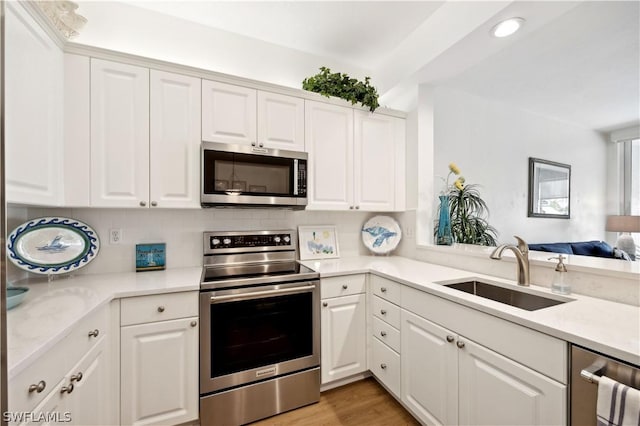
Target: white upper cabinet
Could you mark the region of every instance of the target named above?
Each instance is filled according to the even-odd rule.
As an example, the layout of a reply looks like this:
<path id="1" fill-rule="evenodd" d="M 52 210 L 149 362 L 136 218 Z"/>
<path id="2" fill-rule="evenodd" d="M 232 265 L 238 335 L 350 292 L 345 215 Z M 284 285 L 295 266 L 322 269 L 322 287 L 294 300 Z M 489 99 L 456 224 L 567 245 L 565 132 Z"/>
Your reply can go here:
<path id="1" fill-rule="evenodd" d="M 98 207 L 127 207 L 146 206 L 149 195 L 149 70 L 141 67 L 96 59 L 91 59 L 91 205 Z"/>
<path id="2" fill-rule="evenodd" d="M 259 146 L 289 150 L 294 151 L 305 151 L 304 136 L 304 99 L 269 92 L 257 91 L 257 141 Z"/>
<path id="3" fill-rule="evenodd" d="M 201 79 L 177 74 L 151 70 L 150 79 L 150 202 L 151 207 L 200 208 L 199 160 L 200 156 L 200 119 Z"/>
<path id="4" fill-rule="evenodd" d="M 306 146 L 309 153 L 308 209 L 329 210 L 402 211 L 405 207 L 405 124 L 403 119 L 360 111 L 349 108 L 311 101 L 306 101 L 305 116 Z"/>
<path id="5" fill-rule="evenodd" d="M 297 151 L 304 151 L 305 147 L 304 138 L 304 100 L 300 98 L 274 93 L 218 82 L 202 80 L 202 140 L 207 141 L 251 145 L 267 148 Z"/>
<path id="6" fill-rule="evenodd" d="M 5 15 L 5 111 L 6 202 L 36 205 L 58 205 L 62 204 L 63 154 L 63 52 L 30 16 L 19 2 L 6 2 Z"/>
<path id="7" fill-rule="evenodd" d="M 305 112 L 305 135 L 306 147 L 309 155 L 307 188 L 308 192 L 308 204 L 307 209 L 328 210 L 346 210 L 354 207 L 353 196 L 353 109 L 329 104 L 311 101 L 306 101 Z"/>
<path id="8" fill-rule="evenodd" d="M 239 86 L 206 80 L 202 80 L 202 139 L 206 141 L 243 144 L 256 144 L 256 90 Z"/>

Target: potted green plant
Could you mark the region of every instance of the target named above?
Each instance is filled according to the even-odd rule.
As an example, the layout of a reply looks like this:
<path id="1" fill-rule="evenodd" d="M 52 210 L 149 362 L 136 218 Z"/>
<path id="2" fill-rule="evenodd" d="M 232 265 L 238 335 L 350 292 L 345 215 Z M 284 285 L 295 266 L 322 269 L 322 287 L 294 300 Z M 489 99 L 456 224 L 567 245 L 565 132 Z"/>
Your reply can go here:
<path id="1" fill-rule="evenodd" d="M 479 185 L 473 184 L 466 185 L 464 177 L 459 176 L 452 186 L 448 184 L 448 179 L 440 197 L 441 201 L 438 207 L 438 217 L 442 218 L 441 213 L 447 214 L 446 210 L 448 209 L 449 228 L 453 241 L 459 243 L 492 246 L 496 246 L 497 230 L 488 223 L 489 210 L 479 191 Z M 438 244 L 442 244 L 441 239 L 442 229 L 439 225 L 441 220 L 439 218 L 434 227 L 434 236 Z M 454 163 L 449 165 L 450 174 L 460 175 L 460 171 Z"/>
<path id="2" fill-rule="evenodd" d="M 330 69 L 326 67 L 320 67 L 320 73 L 302 80 L 302 89 L 318 93 L 327 97 L 332 96 L 336 96 L 351 102 L 352 104 L 361 103 L 362 106 L 367 107 L 372 112 L 379 107 L 377 89 L 370 84 L 370 77 L 365 77 L 364 83 L 343 73 L 331 73 Z"/>

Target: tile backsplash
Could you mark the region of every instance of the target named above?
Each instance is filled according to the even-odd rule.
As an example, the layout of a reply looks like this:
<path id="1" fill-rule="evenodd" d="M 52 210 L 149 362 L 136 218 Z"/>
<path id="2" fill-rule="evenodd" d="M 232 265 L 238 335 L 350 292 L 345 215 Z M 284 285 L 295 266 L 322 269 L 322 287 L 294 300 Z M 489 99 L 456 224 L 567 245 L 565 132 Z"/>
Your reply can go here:
<path id="1" fill-rule="evenodd" d="M 85 222 L 99 234 L 101 247 L 98 256 L 86 267 L 78 270 L 77 274 L 92 274 L 135 271 L 135 244 L 166 242 L 167 268 L 201 266 L 203 246 L 202 233 L 206 231 L 270 230 L 277 229 L 297 229 L 297 225 L 337 225 L 340 256 L 365 255 L 367 251 L 362 242 L 360 233 L 363 223 L 377 213 L 361 212 L 296 211 L 277 209 L 139 209 L 57 208 L 28 208 L 26 216 L 22 210 L 16 210 L 16 215 L 25 220 L 45 216 L 60 216 L 73 218 Z M 109 244 L 109 229 L 121 229 L 122 235 L 120 244 Z"/>

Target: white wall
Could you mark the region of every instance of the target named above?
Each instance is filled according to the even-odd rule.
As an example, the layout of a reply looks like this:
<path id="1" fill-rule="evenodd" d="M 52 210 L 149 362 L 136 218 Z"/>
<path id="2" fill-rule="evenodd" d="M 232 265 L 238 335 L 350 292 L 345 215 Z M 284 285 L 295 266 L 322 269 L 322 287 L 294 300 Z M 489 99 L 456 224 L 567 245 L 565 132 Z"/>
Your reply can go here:
<path id="1" fill-rule="evenodd" d="M 514 108 L 508 105 L 447 88 L 439 87 L 434 91 L 434 175 L 446 176 L 449 162 L 456 162 L 468 183 L 480 184 L 482 195 L 490 210 L 490 223 L 499 230 L 499 242 L 513 242 L 513 235 L 522 236 L 528 243 L 605 239 L 605 225 L 607 206 L 607 144 L 604 136 L 597 132 Z M 534 157 L 571 165 L 571 219 L 528 218 L 528 157 Z M 434 190 L 439 191 L 441 182 L 436 179 Z"/>
<path id="2" fill-rule="evenodd" d="M 98 256 L 87 266 L 77 271 L 77 274 L 93 274 L 135 271 L 135 244 L 140 243 L 149 243 L 162 242 L 166 243 L 167 257 L 167 268 L 202 266 L 203 244 L 202 232 L 220 230 L 229 231 L 252 230 L 297 229 L 297 225 L 337 225 L 340 257 L 366 254 L 366 249 L 362 243 L 361 236 L 362 225 L 375 213 L 355 212 L 296 211 L 276 209 L 199 209 L 189 210 L 167 209 L 111 209 L 89 208 L 74 209 L 50 208 L 28 208 L 28 219 L 47 216 L 58 216 L 69 217 L 85 222 L 98 233 L 101 246 Z M 122 243 L 115 245 L 109 244 L 108 232 L 112 228 L 120 228 L 122 232 Z M 9 232 L 14 228 L 9 225 Z"/>

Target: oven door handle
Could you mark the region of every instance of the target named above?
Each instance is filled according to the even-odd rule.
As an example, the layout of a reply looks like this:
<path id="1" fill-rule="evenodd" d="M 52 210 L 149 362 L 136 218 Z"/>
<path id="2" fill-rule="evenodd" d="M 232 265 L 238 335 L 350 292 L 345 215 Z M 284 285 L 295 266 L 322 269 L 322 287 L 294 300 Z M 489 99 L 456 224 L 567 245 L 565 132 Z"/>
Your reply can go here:
<path id="1" fill-rule="evenodd" d="M 241 300 L 259 298 L 275 295 L 283 295 L 301 293 L 310 292 L 314 290 L 316 286 L 314 285 L 307 285 L 305 286 L 301 286 L 279 289 L 256 291 L 246 293 L 215 296 L 210 296 L 210 301 L 214 303 L 233 300 Z"/>

